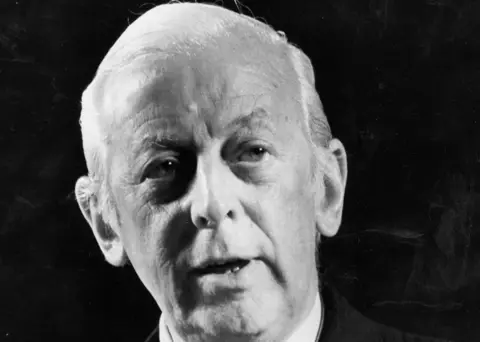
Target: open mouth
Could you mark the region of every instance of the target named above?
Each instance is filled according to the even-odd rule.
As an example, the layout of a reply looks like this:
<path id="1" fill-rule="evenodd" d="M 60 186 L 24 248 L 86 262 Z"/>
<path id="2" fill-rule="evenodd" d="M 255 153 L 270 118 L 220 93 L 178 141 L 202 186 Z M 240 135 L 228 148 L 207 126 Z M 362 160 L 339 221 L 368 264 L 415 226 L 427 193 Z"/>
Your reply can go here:
<path id="1" fill-rule="evenodd" d="M 210 264 L 205 267 L 200 268 L 195 270 L 194 273 L 197 275 L 218 274 L 222 274 L 235 273 L 239 271 L 251 261 L 240 259 L 236 259 L 234 260 L 230 260 L 226 262 Z"/>

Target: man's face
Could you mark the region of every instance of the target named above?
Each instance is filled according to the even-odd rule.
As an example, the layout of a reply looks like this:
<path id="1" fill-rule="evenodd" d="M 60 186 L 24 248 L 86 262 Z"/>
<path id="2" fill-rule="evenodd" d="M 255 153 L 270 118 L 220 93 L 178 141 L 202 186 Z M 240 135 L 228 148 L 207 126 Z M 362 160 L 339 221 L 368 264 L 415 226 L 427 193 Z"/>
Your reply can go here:
<path id="1" fill-rule="evenodd" d="M 232 54 L 203 50 L 163 61 L 162 69 L 140 67 L 120 76 L 114 83 L 127 85 L 120 89 L 113 86 L 109 96 L 116 97 L 115 117 L 112 121 L 112 139 L 107 168 L 111 171 L 108 179 L 119 216 L 119 235 L 129 259 L 142 281 L 155 299 L 170 325 L 185 338 L 192 335 L 191 340 L 242 340 L 255 337 L 271 340 L 283 335 L 308 313 L 317 291 L 317 277 L 315 261 L 316 234 L 313 191 L 311 152 L 304 128 L 300 102 L 296 100 L 298 88 L 293 71 L 286 61 Z M 134 91 L 126 90 L 129 84 L 135 84 Z"/>

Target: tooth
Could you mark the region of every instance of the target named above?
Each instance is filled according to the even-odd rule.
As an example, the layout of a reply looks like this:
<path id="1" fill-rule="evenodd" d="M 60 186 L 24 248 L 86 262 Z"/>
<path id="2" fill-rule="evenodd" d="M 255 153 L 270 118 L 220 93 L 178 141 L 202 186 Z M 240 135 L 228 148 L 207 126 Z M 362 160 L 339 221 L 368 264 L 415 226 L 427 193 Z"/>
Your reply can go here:
<path id="1" fill-rule="evenodd" d="M 233 268 L 232 271 L 232 272 L 236 272 L 240 270 L 240 268 L 241 267 L 237 266 Z"/>

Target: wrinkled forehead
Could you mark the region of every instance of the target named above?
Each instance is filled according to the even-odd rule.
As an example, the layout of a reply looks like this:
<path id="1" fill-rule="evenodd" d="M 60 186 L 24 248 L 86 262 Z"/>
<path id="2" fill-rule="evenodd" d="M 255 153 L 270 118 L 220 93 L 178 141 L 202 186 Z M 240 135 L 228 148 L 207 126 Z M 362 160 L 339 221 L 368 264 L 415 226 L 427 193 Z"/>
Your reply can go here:
<path id="1" fill-rule="evenodd" d="M 243 35 L 239 37 L 231 34 L 202 45 L 186 41 L 175 41 L 159 50 L 147 48 L 144 53 L 135 53 L 135 57 L 120 68 L 99 79 L 94 88 L 94 97 L 102 125 L 109 130 L 121 128 L 125 122 L 134 118 L 138 124 L 152 117 L 174 112 L 181 119 L 182 114 L 193 108 L 200 108 L 205 113 L 210 115 L 210 120 L 230 120 L 232 115 L 247 111 L 261 101 L 263 105 L 285 108 L 287 102 L 290 106 L 299 102 L 299 83 L 289 58 L 286 45 L 266 44 L 260 45 L 257 39 Z M 152 112 L 152 104 L 156 108 Z M 291 113 L 299 113 L 293 109 Z"/>

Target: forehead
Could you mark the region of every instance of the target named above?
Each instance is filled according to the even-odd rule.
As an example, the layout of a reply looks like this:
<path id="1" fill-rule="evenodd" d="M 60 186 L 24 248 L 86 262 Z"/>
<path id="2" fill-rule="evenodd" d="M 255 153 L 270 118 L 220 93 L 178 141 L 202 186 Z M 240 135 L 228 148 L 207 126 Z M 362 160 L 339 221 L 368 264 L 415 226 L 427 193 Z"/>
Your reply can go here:
<path id="1" fill-rule="evenodd" d="M 150 131 L 161 130 L 167 131 L 172 130 L 179 134 L 185 134 L 193 128 L 199 131 L 200 126 L 212 136 L 221 133 L 227 125 L 238 117 L 250 114 L 255 111 L 269 114 L 268 118 L 274 123 L 293 119 L 300 121 L 298 81 L 290 62 L 282 49 L 274 46 L 258 48 L 254 51 L 242 51 L 219 45 L 214 49 L 193 49 L 171 54 L 165 57 L 147 56 L 140 62 L 126 68 L 112 77 L 104 84 L 103 117 L 104 123 L 108 123 L 111 133 L 124 140 L 125 135 L 146 134 Z M 177 132 L 180 128 L 186 132 Z"/>

